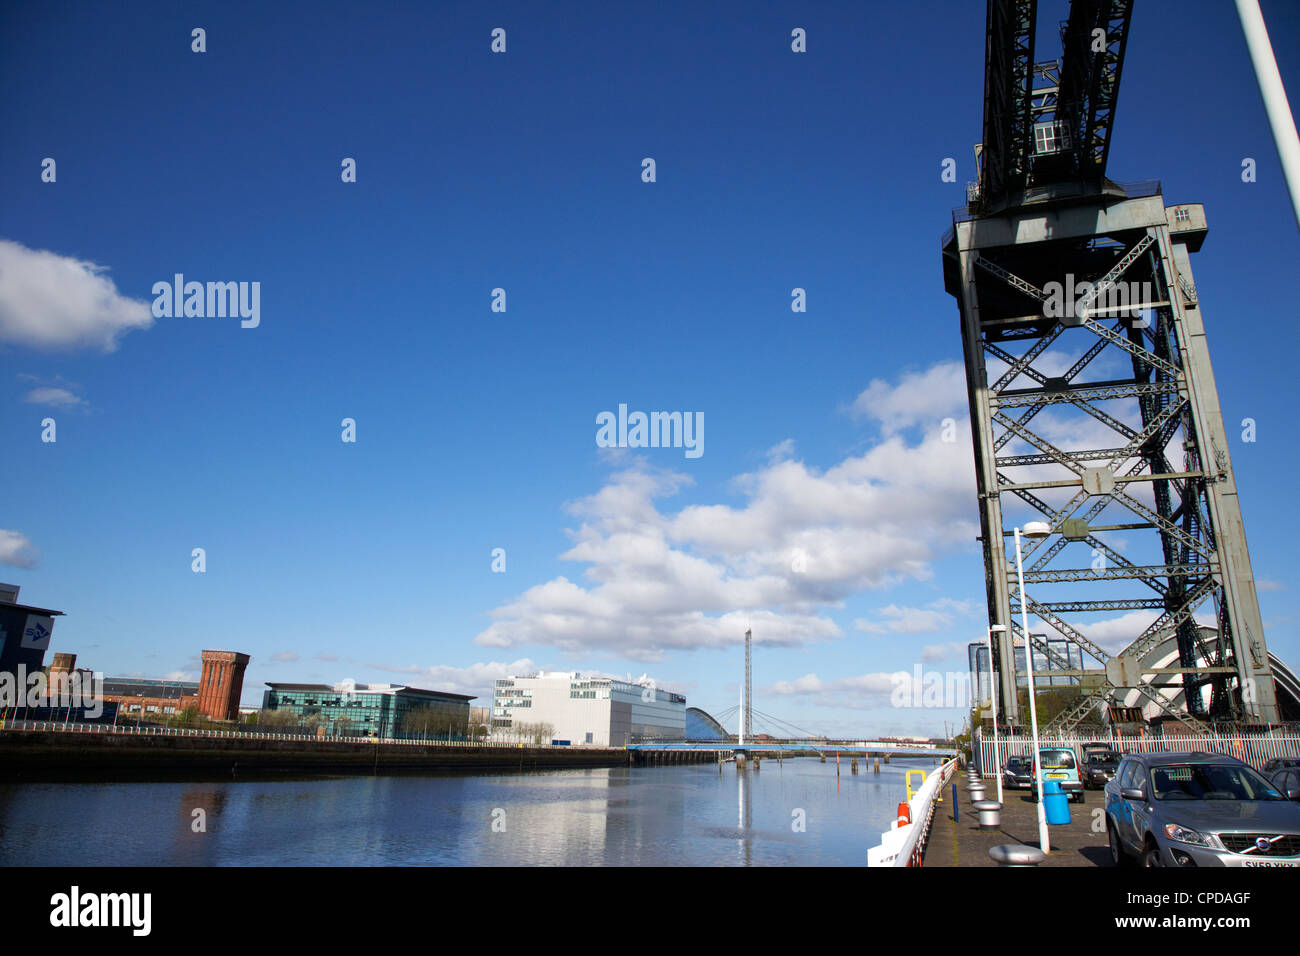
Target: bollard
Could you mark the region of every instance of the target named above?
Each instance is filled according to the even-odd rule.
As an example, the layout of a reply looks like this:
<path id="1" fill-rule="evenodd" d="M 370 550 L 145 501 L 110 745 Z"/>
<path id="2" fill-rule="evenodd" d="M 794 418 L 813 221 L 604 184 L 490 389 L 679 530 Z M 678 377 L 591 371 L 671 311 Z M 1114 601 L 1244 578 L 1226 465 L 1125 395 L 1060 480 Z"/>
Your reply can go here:
<path id="1" fill-rule="evenodd" d="M 1000 845 L 989 848 L 988 855 L 998 866 L 1035 866 L 1045 861 L 1046 855 L 1040 848 L 1024 845 Z"/>
<path id="2" fill-rule="evenodd" d="M 998 801 L 982 800 L 971 803 L 973 807 L 978 813 L 979 825 L 980 830 L 1000 830 L 1000 810 L 1002 805 Z"/>
<path id="3" fill-rule="evenodd" d="M 878 774 L 880 773 L 880 761 L 879 757 L 874 759 L 873 768 L 873 773 Z"/>
<path id="4" fill-rule="evenodd" d="M 957 784 L 953 782 L 952 790 L 953 819 L 955 823 L 959 821 L 958 794 Z"/>

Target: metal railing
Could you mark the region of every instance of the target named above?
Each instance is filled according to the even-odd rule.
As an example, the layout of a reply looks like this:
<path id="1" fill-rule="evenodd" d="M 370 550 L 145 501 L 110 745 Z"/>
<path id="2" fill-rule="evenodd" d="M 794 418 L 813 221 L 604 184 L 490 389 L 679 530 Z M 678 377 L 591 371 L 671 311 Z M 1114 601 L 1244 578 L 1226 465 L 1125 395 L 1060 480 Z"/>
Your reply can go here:
<path id="1" fill-rule="evenodd" d="M 491 747 L 517 749 L 521 747 L 541 747 L 563 749 L 581 749 L 580 747 L 484 738 L 474 739 L 372 737 L 368 735 L 320 735 L 313 733 L 304 733 L 252 730 L 225 730 L 130 724 L 113 724 L 52 720 L 10 720 L 0 721 L 0 731 L 77 733 L 148 736 L 197 737 L 260 740 L 287 740 L 352 743 L 376 743 L 415 746 L 458 747 Z"/>
<path id="2" fill-rule="evenodd" d="M 1292 733 L 1233 735 L 1174 735 L 1167 732 L 1163 735 L 1096 735 L 1040 736 L 1039 747 L 1066 747 L 1078 753 L 1083 744 L 1105 744 L 1119 753 L 1206 752 L 1236 757 L 1258 770 L 1269 760 L 1284 757 L 1300 758 L 1300 737 Z M 974 743 L 975 764 L 982 775 L 987 776 L 997 773 L 1011 756 L 1030 756 L 1033 748 L 1032 737 L 1023 735 L 1008 736 L 1000 733 L 996 741 L 977 730 Z"/>
<path id="3" fill-rule="evenodd" d="M 868 850 L 868 867 L 903 867 L 920 866 L 933 820 L 936 800 L 952 778 L 959 762 L 955 758 L 947 761 L 926 777 L 919 790 L 908 803 L 909 823 L 897 826 L 882 835 L 881 844 Z"/>

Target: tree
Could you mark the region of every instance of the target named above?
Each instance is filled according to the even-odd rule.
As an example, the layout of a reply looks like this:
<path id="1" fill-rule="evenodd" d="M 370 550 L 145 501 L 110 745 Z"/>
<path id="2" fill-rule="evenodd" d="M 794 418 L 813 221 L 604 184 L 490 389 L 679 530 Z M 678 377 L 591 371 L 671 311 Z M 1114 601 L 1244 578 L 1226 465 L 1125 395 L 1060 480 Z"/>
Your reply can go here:
<path id="1" fill-rule="evenodd" d="M 465 726 L 463 719 L 456 713 L 431 704 L 414 708 L 406 712 L 399 721 L 397 730 L 400 735 L 413 737 L 434 738 L 441 737 L 448 738 L 464 732 Z"/>
<path id="2" fill-rule="evenodd" d="M 553 738 L 554 728 L 553 724 L 542 722 L 533 723 L 519 723 L 513 728 L 517 733 L 519 739 L 530 742 L 536 745 L 541 745 L 547 743 Z"/>
<path id="3" fill-rule="evenodd" d="M 258 725 L 273 727 L 288 727 L 301 725 L 309 722 L 308 718 L 303 717 L 293 710 L 288 708 L 264 709 L 257 712 L 255 721 Z"/>
<path id="4" fill-rule="evenodd" d="M 1077 705 L 1083 694 L 1077 685 L 1040 688 L 1036 687 L 1036 705 L 1038 724 L 1041 729 L 1061 714 L 1070 710 Z M 1077 722 L 1077 726 L 1091 729 L 1103 729 L 1105 725 L 1100 706 L 1092 706 Z M 1020 687 L 1018 694 L 1021 711 L 1021 722 L 1027 725 L 1029 720 L 1029 699 L 1027 687 Z"/>

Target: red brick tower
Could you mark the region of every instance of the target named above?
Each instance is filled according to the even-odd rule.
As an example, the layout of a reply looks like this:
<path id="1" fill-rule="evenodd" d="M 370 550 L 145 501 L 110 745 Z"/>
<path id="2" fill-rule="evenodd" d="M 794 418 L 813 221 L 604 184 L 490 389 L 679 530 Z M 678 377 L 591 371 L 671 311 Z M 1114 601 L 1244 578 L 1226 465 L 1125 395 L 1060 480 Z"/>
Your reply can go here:
<path id="1" fill-rule="evenodd" d="M 244 671 L 251 658 L 246 654 L 229 651 L 204 650 L 201 655 L 202 668 L 198 694 L 198 706 L 200 714 L 217 720 L 234 720 L 238 718 Z"/>

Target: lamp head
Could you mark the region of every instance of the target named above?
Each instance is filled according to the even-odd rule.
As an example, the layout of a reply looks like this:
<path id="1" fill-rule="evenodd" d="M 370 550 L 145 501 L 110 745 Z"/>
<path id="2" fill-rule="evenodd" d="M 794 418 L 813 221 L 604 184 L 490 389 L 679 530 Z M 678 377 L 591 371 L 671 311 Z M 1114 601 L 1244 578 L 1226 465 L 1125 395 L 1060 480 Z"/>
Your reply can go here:
<path id="1" fill-rule="evenodd" d="M 1047 538 L 1051 533 L 1051 528 L 1047 523 L 1039 521 L 1033 521 L 1025 524 L 1021 530 L 1022 535 L 1031 538 Z"/>

